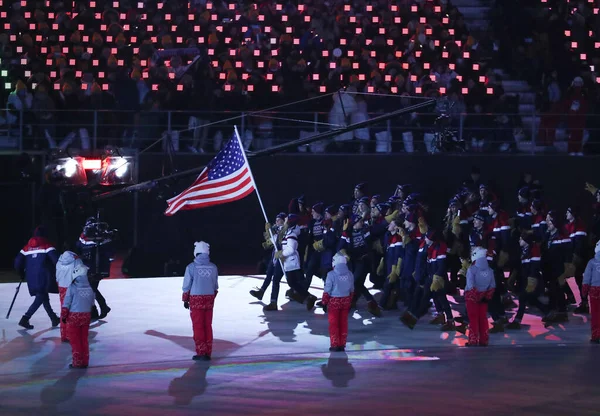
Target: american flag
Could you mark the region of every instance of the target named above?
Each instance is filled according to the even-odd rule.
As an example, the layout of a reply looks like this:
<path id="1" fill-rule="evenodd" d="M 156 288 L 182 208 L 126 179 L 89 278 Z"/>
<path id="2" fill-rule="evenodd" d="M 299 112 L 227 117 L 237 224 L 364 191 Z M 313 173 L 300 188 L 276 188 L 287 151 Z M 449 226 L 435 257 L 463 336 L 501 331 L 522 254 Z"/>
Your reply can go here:
<path id="1" fill-rule="evenodd" d="M 168 207 L 164 214 L 170 216 L 181 210 L 188 210 L 207 207 L 232 202 L 244 198 L 256 189 L 250 171 L 250 169 L 238 139 L 234 136 L 201 173 L 193 184 L 180 194 L 168 200 Z"/>

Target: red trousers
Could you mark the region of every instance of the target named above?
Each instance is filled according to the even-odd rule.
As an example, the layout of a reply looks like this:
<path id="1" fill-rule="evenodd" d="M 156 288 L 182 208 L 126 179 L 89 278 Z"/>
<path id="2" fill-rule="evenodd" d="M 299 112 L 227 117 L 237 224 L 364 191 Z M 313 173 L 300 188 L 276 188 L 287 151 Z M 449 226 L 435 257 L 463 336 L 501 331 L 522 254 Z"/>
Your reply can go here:
<path id="1" fill-rule="evenodd" d="M 346 297 L 330 297 L 327 305 L 329 326 L 330 342 L 330 347 L 345 347 L 348 333 L 348 317 L 352 300 L 352 296 Z"/>
<path id="2" fill-rule="evenodd" d="M 91 313 L 77 312 L 73 312 L 68 315 L 67 323 L 68 337 L 72 350 L 72 365 L 75 367 L 87 366 L 89 363 L 89 344 L 88 339 L 89 327 L 91 319 Z"/>
<path id="3" fill-rule="evenodd" d="M 469 320 L 469 344 L 476 345 L 487 346 L 489 341 L 489 327 L 487 315 L 488 308 L 488 304 L 467 300 L 466 303 L 467 312 Z"/>
<path id="4" fill-rule="evenodd" d="M 61 341 L 67 341 L 68 339 L 68 333 L 67 324 L 63 323 L 61 318 L 60 327 L 60 333 Z M 59 287 L 59 294 L 61 309 L 62 311 L 63 304 L 67 289 L 66 287 Z"/>
<path id="5" fill-rule="evenodd" d="M 212 354 L 213 338 L 212 325 L 214 301 L 215 297 L 214 295 L 191 295 L 189 300 L 194 339 L 197 355 L 206 355 L 210 356 Z"/>
<path id="6" fill-rule="evenodd" d="M 591 339 L 600 339 L 600 287 L 591 286 L 589 290 L 589 301 L 591 317 Z"/>

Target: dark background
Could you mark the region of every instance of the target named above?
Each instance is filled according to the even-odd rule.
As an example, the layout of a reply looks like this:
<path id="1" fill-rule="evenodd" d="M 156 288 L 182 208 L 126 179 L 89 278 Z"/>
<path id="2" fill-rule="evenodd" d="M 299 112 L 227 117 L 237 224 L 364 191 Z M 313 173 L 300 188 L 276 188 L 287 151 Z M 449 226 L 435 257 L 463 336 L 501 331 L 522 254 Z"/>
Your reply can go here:
<path id="1" fill-rule="evenodd" d="M 272 219 L 279 211 L 286 211 L 289 200 L 304 193 L 310 206 L 318 200 L 332 205 L 351 201 L 354 185 L 359 182 L 369 182 L 369 194 L 380 194 L 386 198 L 393 193 L 397 183 L 412 183 L 415 192 L 423 194 L 429 206 L 428 221 L 438 227 L 445 212 L 448 200 L 469 176 L 472 166 L 480 167 L 482 182 L 491 184 L 502 201 L 504 209 L 512 213 L 516 205 L 516 194 L 519 178 L 527 170 L 542 182 L 545 201 L 549 206 L 563 211 L 570 205 L 580 205 L 585 218 L 589 218 L 593 197 L 583 189 L 586 181 L 600 185 L 597 157 L 531 156 L 371 155 L 282 155 L 249 160 L 268 215 Z M 261 244 L 264 221 L 255 193 L 234 203 L 198 210 L 180 212 L 171 217 L 164 216 L 165 201 L 190 185 L 195 177 L 185 177 L 148 192 L 121 195 L 99 203 L 103 218 L 120 231 L 119 249 L 125 257 L 134 245 L 134 223 L 137 216 L 137 246 L 133 252 L 135 267 L 129 267 L 132 274 L 160 276 L 165 273 L 165 262 L 172 259 L 181 263 L 172 268 L 179 269 L 192 260 L 193 241 L 206 240 L 211 244 L 211 256 L 218 265 L 255 265 L 263 254 Z M 56 196 L 52 193 L 41 193 L 40 182 L 44 158 L 38 157 L 30 168 L 31 178 L 38 183 L 20 181 L 16 172 L 20 166 L 16 157 L 2 156 L 0 160 L 2 176 L 0 211 L 3 225 L 0 252 L 0 268 L 9 269 L 17 252 L 27 241 L 35 224 L 43 222 L 50 228 L 53 240 L 73 243 L 81 231 L 85 218 L 94 213 L 94 205 L 85 202 L 85 196 L 75 197 L 72 190 L 67 197 L 82 208 L 67 212 L 66 229 L 62 224 L 59 211 L 48 215 L 48 200 Z M 164 156 L 143 154 L 139 159 L 139 181 L 160 177 L 164 170 Z M 201 166 L 210 160 L 210 156 L 181 155 L 174 158 L 175 167 L 180 170 Z"/>

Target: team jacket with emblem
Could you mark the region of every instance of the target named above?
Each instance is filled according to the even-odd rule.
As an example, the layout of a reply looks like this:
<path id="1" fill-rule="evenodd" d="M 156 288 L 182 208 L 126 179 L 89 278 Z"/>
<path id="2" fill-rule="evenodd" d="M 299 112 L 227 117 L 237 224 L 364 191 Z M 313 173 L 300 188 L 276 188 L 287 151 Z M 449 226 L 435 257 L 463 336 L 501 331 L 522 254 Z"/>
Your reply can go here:
<path id="1" fill-rule="evenodd" d="M 338 245 L 341 225 L 338 221 L 327 220 L 323 222 L 324 226 L 323 233 L 323 244 L 324 250 L 321 255 L 321 267 L 328 270 L 332 268 L 332 261 Z"/>
<path id="2" fill-rule="evenodd" d="M 58 258 L 57 252 L 53 246 L 46 238 L 34 236 L 28 242 L 19 253 L 16 258 L 14 264 L 15 269 L 20 275 L 25 277 L 30 295 L 35 296 L 36 294 L 51 293 L 58 293 L 58 287 L 55 278 L 55 269 Z"/>
<path id="3" fill-rule="evenodd" d="M 404 279 L 408 279 L 413 277 L 413 272 L 415 272 L 417 259 L 420 247 L 422 240 L 422 236 L 417 226 L 409 234 L 410 242 L 403 244 L 404 252 L 404 256 L 403 261 L 401 267 L 400 276 Z M 418 281 L 418 279 L 414 278 Z"/>
<path id="4" fill-rule="evenodd" d="M 301 268 L 300 263 L 300 259 L 298 251 L 298 239 L 300 232 L 299 226 L 293 226 L 288 229 L 284 238 L 282 242 L 282 255 L 284 256 L 283 263 L 284 271 L 292 271 L 297 270 Z"/>
<path id="5" fill-rule="evenodd" d="M 94 278 L 102 278 L 110 276 L 110 267 L 111 259 L 113 255 L 113 251 L 112 247 L 113 243 L 109 238 L 101 241 L 93 241 L 89 239 L 82 232 L 76 244 L 76 249 L 82 260 L 89 269 L 88 276 Z M 98 268 L 96 264 L 96 257 L 98 251 L 99 257 Z"/>
<path id="6" fill-rule="evenodd" d="M 572 263 L 572 246 L 571 239 L 565 234 L 556 230 L 553 233 L 547 232 L 546 238 L 542 247 L 542 271 L 546 279 L 556 278 L 563 274 L 564 270 L 564 263 Z"/>
<path id="7" fill-rule="evenodd" d="M 414 263 L 414 278 L 417 284 L 422 286 L 426 283 L 428 276 L 428 262 L 427 264 L 428 256 L 428 247 L 424 239 L 419 243 Z"/>
<path id="8" fill-rule="evenodd" d="M 501 251 L 508 251 L 509 247 L 508 247 L 510 239 L 510 227 L 508 223 L 508 217 L 507 213 L 503 211 L 499 211 L 494 214 L 491 218 L 490 229 L 491 227 L 491 235 L 490 237 L 493 242 L 493 250 L 497 253 Z M 489 243 L 488 246 L 489 249 Z"/>
<path id="9" fill-rule="evenodd" d="M 526 205 L 520 205 L 516 212 L 517 218 L 516 225 L 518 229 L 524 230 L 528 230 L 531 228 L 533 216 L 531 212 L 528 204 Z"/>
<path id="10" fill-rule="evenodd" d="M 480 229 L 472 228 L 469 234 L 469 243 L 471 248 L 476 247 L 481 247 L 486 248 L 487 252 L 487 261 L 493 261 L 495 257 L 496 253 L 494 249 L 495 243 L 491 238 L 492 233 L 489 227 L 484 226 Z"/>
<path id="11" fill-rule="evenodd" d="M 442 241 L 433 242 L 428 248 L 427 253 L 427 272 L 429 277 L 436 275 L 443 277 L 447 277 L 446 258 L 448 249 L 446 243 Z"/>
<path id="12" fill-rule="evenodd" d="M 547 224 L 545 220 L 545 216 L 541 215 L 542 214 L 538 214 L 532 217 L 531 225 L 531 229 L 533 232 L 534 238 L 536 241 L 541 242 L 544 240 L 547 229 Z"/>
<path id="13" fill-rule="evenodd" d="M 521 251 L 521 274 L 522 278 L 526 280 L 529 277 L 539 278 L 541 271 L 541 248 L 538 243 L 534 243 Z"/>
<path id="14" fill-rule="evenodd" d="M 573 253 L 583 258 L 587 255 L 586 251 L 587 235 L 586 228 L 582 221 L 576 219 L 575 221 L 567 223 L 565 226 L 565 231 L 568 235 L 572 243 Z"/>
<path id="15" fill-rule="evenodd" d="M 393 266 L 397 264 L 399 258 L 404 258 L 405 251 L 404 248 L 402 238 L 399 234 L 393 234 L 393 235 L 388 232 L 387 231 L 384 238 L 385 240 L 385 245 L 386 249 L 385 256 L 385 261 L 387 272 L 386 276 L 390 274 Z"/>
<path id="16" fill-rule="evenodd" d="M 339 250 L 345 249 L 348 254 L 353 260 L 362 258 L 368 254 L 371 236 L 370 231 L 367 227 L 364 227 L 359 230 L 350 229 L 343 232 L 339 244 Z"/>

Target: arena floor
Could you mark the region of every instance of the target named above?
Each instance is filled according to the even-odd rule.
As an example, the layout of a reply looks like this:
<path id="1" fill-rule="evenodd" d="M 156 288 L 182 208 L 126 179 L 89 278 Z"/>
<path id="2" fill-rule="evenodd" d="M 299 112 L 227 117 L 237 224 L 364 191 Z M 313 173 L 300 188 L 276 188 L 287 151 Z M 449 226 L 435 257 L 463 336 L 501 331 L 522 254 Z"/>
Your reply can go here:
<path id="1" fill-rule="evenodd" d="M 43 308 L 30 320 L 36 329 L 22 332 L 16 324 L 30 302 L 26 287 L 21 290 L 10 319 L 0 321 L 0 415 L 159 415 L 170 414 L 243 415 L 366 415 L 370 413 L 381 415 L 471 415 L 597 414 L 600 403 L 597 376 L 600 372 L 600 346 L 590 345 L 588 317 L 572 314 L 567 325 L 545 329 L 534 316 L 526 315 L 522 331 L 492 335 L 489 348 L 462 348 L 467 338 L 459 333 L 444 334 L 424 321 L 411 332 L 398 321 L 398 313 L 386 313 L 383 318 L 371 318 L 362 307 L 351 316 L 347 353 L 328 353 L 327 318 L 320 309 L 309 313 L 300 304 L 283 302 L 280 312 L 265 314 L 248 292 L 263 279 L 258 276 L 221 276 L 214 317 L 215 346 L 211 363 L 192 362 L 194 351 L 189 314 L 180 303 L 182 278 L 125 279 L 104 281 L 100 287 L 113 310 L 105 320 L 94 323 L 90 331 L 91 361 L 88 370 L 69 370 L 70 345 L 60 343 L 58 328 L 52 329 Z M 16 284 L 0 284 L 0 306 L 3 316 L 14 294 Z M 52 295 L 52 304 L 58 312 L 58 295 Z M 287 288 L 283 283 L 280 299 Z"/>

